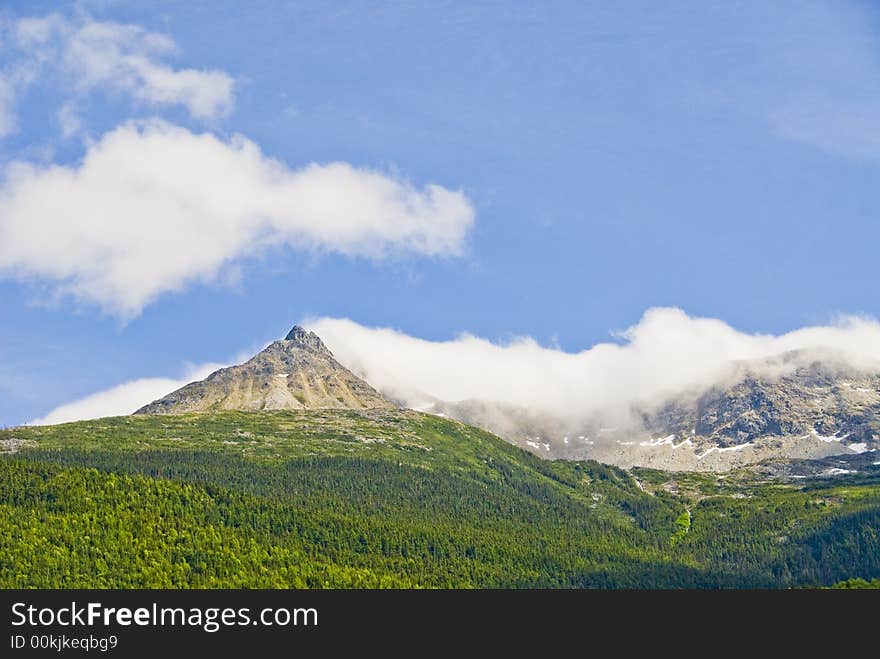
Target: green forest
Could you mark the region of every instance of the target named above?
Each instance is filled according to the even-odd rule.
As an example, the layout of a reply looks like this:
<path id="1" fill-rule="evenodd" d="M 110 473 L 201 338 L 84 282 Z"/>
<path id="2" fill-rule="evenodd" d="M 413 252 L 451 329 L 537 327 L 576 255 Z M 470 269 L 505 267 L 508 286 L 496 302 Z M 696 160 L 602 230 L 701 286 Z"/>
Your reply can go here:
<path id="1" fill-rule="evenodd" d="M 0 443 L 7 451 L 0 460 L 0 588 L 709 588 L 870 587 L 880 576 L 880 476 L 860 475 L 788 483 L 762 480 L 748 470 L 724 474 L 674 474 L 644 469 L 626 471 L 594 462 L 544 461 L 485 432 L 451 420 L 409 411 L 284 411 L 121 417 L 51 426 L 0 430 Z"/>

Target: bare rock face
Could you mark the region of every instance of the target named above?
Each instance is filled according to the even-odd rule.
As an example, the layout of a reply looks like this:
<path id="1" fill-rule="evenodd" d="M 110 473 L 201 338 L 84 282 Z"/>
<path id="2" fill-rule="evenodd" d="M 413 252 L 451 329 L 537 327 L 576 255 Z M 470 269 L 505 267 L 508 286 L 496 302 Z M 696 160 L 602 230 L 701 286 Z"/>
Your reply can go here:
<path id="1" fill-rule="evenodd" d="M 332 357 L 332 353 L 326 347 L 318 336 L 313 332 L 308 332 L 300 326 L 295 325 L 287 335 L 284 340 L 289 342 L 293 342 L 301 347 L 310 349 L 328 355 Z"/>
<path id="2" fill-rule="evenodd" d="M 169 414 L 223 410 L 336 409 L 392 408 L 392 404 L 368 384 L 338 363 L 317 335 L 296 325 L 283 340 L 276 341 L 245 363 L 216 371 L 203 380 L 191 383 L 137 410 L 136 414 Z"/>

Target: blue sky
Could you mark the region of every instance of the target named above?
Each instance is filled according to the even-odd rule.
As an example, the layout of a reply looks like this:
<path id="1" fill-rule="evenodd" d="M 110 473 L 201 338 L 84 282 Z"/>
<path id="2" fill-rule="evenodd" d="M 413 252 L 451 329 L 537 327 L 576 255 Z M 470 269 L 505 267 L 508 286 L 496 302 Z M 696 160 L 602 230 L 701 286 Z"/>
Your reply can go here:
<path id="1" fill-rule="evenodd" d="M 403 239 L 384 225 L 376 234 L 348 224 L 328 238 L 303 217 L 287 218 L 283 200 L 268 210 L 254 200 L 253 215 L 277 213 L 287 241 L 263 248 L 252 241 L 203 278 L 169 277 L 133 302 L 113 288 L 115 274 L 78 262 L 59 275 L 46 263 L 46 253 L 19 235 L 20 253 L 0 255 L 0 426 L 25 422 L 66 402 L 135 378 L 182 377 L 188 363 L 224 362 L 285 332 L 293 322 L 312 317 L 348 318 L 365 326 L 386 326 L 434 342 L 467 332 L 501 343 L 519 335 L 571 352 L 583 350 L 638 322 L 651 306 L 677 306 L 689 314 L 720 319 L 744 332 L 779 334 L 849 314 L 878 315 L 876 190 L 880 187 L 880 20 L 868 2 L 559 2 L 531 8 L 503 2 L 349 3 L 222 3 L 82 2 L 68 6 L 30 1 L 4 3 L 0 64 L 7 83 L 7 127 L 0 148 L 5 173 L 0 197 L 10 195 L 13 163 L 29 163 L 36 173 L 28 194 L 58 197 L 57 230 L 70 238 L 104 200 L 72 193 L 76 206 L 49 184 L 53 164 L 76 171 L 112 130 L 122 130 L 119 147 L 140 158 L 150 129 L 131 121 L 149 121 L 166 140 L 212 134 L 221 148 L 243 138 L 294 175 L 308 165 L 340 162 L 410 191 L 409 207 L 426 201 L 431 184 L 468 208 L 429 207 Z M 92 23 L 139 27 L 146 59 L 168 71 L 212 72 L 209 103 L 195 91 L 142 90 L 141 72 L 105 78 L 60 63 L 68 37 Z M 21 19 L 53 14 L 56 28 L 36 46 L 15 41 Z M 39 202 L 0 205 L 0 229 L 23 231 Z M 123 212 L 112 220 L 119 225 L 148 221 L 143 214 Z M 331 205 L 347 191 L 329 174 Z M 252 187 L 258 197 L 272 177 L 262 173 Z M 295 189 L 312 196 L 312 178 L 304 178 Z M 169 249 L 188 250 L 189 245 L 170 239 Z M 211 203 L 197 209 L 209 224 Z"/>

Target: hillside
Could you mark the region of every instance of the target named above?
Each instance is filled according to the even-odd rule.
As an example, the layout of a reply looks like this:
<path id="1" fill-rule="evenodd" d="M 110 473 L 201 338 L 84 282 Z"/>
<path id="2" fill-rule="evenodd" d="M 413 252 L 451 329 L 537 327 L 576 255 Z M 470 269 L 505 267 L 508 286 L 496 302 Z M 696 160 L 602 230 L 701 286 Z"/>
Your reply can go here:
<path id="1" fill-rule="evenodd" d="M 880 478 L 873 472 L 834 478 L 787 478 L 742 471 L 725 475 L 675 474 L 638 468 L 631 473 L 595 462 L 543 461 L 481 430 L 450 420 L 411 411 L 391 410 L 239 411 L 175 415 L 142 415 L 0 432 L 0 576 L 0 587 L 778 587 L 820 584 L 880 576 Z"/>

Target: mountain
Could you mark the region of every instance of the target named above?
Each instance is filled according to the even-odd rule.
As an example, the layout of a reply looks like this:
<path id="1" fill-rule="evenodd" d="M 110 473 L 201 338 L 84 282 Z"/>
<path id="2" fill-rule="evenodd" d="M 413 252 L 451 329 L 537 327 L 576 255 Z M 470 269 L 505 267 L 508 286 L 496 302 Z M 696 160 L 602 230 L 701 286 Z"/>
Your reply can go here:
<path id="1" fill-rule="evenodd" d="M 860 371 L 840 365 L 815 362 L 796 367 L 793 371 L 778 375 L 748 364 L 740 380 L 726 387 L 715 387 L 693 399 L 671 402 L 655 413 L 645 415 L 643 423 L 657 444 L 667 442 L 655 465 L 677 468 L 704 468 L 719 470 L 781 457 L 807 459 L 875 452 L 880 448 L 880 373 Z M 682 448 L 687 448 L 680 458 L 674 454 Z"/>
<path id="2" fill-rule="evenodd" d="M 339 409 L 391 408 L 392 404 L 368 384 L 337 362 L 318 336 L 295 325 L 284 339 L 275 341 L 245 363 L 216 371 L 203 380 L 191 383 L 137 410 L 136 414 L 166 414 L 228 410 Z"/>
<path id="3" fill-rule="evenodd" d="M 493 431 L 509 441 L 546 458 L 591 459 L 627 468 L 637 466 L 671 470 L 723 471 L 772 459 L 817 459 L 835 455 L 853 455 L 880 450 L 880 372 L 863 371 L 834 362 L 811 360 L 800 354 L 789 354 L 777 359 L 737 364 L 727 383 L 699 391 L 681 393 L 660 405 L 633 410 L 630 421 L 617 425 L 601 419 L 563 419 L 539 412 L 485 401 L 436 402 L 429 410 Z"/>

